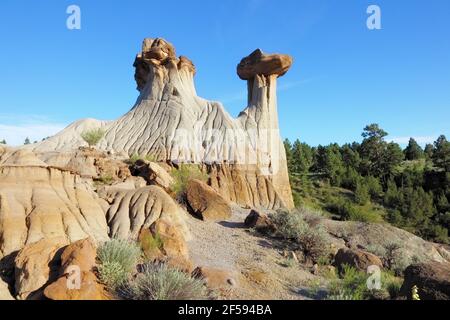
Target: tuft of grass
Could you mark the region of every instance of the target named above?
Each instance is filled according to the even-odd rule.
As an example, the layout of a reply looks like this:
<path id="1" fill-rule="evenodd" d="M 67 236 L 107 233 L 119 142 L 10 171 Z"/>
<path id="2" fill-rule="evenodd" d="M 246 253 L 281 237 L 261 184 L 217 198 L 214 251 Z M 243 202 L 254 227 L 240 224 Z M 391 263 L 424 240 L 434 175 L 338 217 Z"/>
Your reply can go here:
<path id="1" fill-rule="evenodd" d="M 99 268 L 98 268 L 100 280 L 109 288 L 114 290 L 125 283 L 130 275 L 135 270 L 137 262 L 141 254 L 141 249 L 137 244 L 127 241 L 114 239 L 102 244 L 97 251 L 97 257 L 99 261 Z"/>
<path id="2" fill-rule="evenodd" d="M 141 160 L 151 162 L 157 162 L 157 158 L 153 154 L 141 155 L 135 153 L 130 157 L 129 162 L 132 166 L 133 165 L 138 161 Z"/>
<path id="3" fill-rule="evenodd" d="M 96 183 L 102 185 L 111 185 L 114 181 L 114 179 L 112 175 L 108 174 L 105 174 L 99 177 L 99 178 L 95 180 Z"/>
<path id="4" fill-rule="evenodd" d="M 171 190 L 176 194 L 177 199 L 181 200 L 184 198 L 187 186 L 189 180 L 195 179 L 200 180 L 206 182 L 209 176 L 201 171 L 198 165 L 181 164 L 178 169 L 172 169 L 171 174 L 174 179 L 174 181 L 171 186 Z"/>
<path id="5" fill-rule="evenodd" d="M 135 278 L 129 281 L 120 291 L 120 295 L 124 298 L 130 300 L 204 300 L 209 298 L 208 293 L 204 281 L 196 279 L 181 271 L 169 267 L 164 264 L 144 264 L 142 272 L 138 274 Z"/>
<path id="6" fill-rule="evenodd" d="M 161 237 L 158 233 L 157 233 L 153 235 L 148 229 L 143 232 L 139 238 L 139 242 L 144 256 L 145 260 L 150 261 L 158 258 L 161 254 L 161 250 L 163 247 L 163 241 Z"/>
<path id="7" fill-rule="evenodd" d="M 87 143 L 88 143 L 89 147 L 92 147 L 96 145 L 103 137 L 105 133 L 106 132 L 102 129 L 98 128 L 99 129 L 94 129 L 82 132 L 81 134 L 81 138 Z"/>
<path id="8" fill-rule="evenodd" d="M 298 262 L 294 259 L 290 257 L 282 260 L 279 264 L 284 267 L 287 268 L 293 268 L 297 266 L 298 266 Z"/>

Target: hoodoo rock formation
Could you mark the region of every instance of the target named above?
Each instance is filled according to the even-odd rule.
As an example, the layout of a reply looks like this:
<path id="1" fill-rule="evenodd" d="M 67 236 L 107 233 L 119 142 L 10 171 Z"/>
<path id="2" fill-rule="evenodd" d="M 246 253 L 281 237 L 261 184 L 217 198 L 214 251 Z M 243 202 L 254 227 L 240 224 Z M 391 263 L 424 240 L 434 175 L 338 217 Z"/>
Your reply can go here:
<path id="1" fill-rule="evenodd" d="M 109 122 L 91 120 L 80 121 L 70 126 L 62 132 L 33 147 L 35 152 L 66 151 L 85 145 L 79 134 L 85 126 L 90 129 L 94 127 L 101 127 L 107 132 L 97 148 L 115 153 L 151 155 L 160 161 L 201 164 L 215 182 L 212 186 L 226 198 L 244 205 L 274 209 L 282 207 L 292 208 L 293 204 L 287 169 L 285 152 L 279 132 L 278 122 L 276 88 L 277 78 L 285 74 L 292 64 L 292 58 L 286 55 L 266 55 L 259 49 L 241 61 L 237 69 L 238 75 L 243 79 L 248 81 L 248 106 L 236 119 L 232 118 L 220 103 L 206 100 L 197 96 L 194 84 L 195 67 L 189 59 L 182 56 L 177 58 L 174 47 L 168 42 L 162 39 L 144 39 L 142 50 L 135 59 L 135 78 L 140 95 L 134 107 L 126 114 L 117 120 Z M 234 184 L 241 188 L 238 195 L 233 189 Z"/>

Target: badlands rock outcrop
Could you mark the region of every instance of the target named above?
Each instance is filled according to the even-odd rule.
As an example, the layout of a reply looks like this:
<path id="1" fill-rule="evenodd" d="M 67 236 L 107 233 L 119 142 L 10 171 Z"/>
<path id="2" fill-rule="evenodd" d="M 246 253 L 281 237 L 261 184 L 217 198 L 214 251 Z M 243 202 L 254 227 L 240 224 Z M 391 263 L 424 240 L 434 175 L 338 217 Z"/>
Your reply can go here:
<path id="1" fill-rule="evenodd" d="M 15 259 L 15 291 L 18 299 L 38 299 L 42 298 L 42 288 L 51 281 L 55 280 L 58 274 L 58 265 L 60 253 L 57 252 L 67 244 L 66 239 L 61 238 L 54 238 L 42 239 L 26 246 L 20 251 Z"/>
<path id="2" fill-rule="evenodd" d="M 160 187 L 153 185 L 133 190 L 127 190 L 111 188 L 106 192 L 105 199 L 110 202 L 111 206 L 107 212 L 107 222 L 110 227 L 110 231 L 109 235 L 113 238 L 126 239 L 130 238 L 137 239 L 141 230 L 150 228 L 150 226 L 158 220 L 162 219 L 169 221 L 183 233 L 187 239 L 189 234 L 184 223 L 181 210 L 172 198 Z"/>
<path id="3" fill-rule="evenodd" d="M 71 244 L 64 248 L 61 255 L 60 260 L 58 279 L 54 282 L 45 287 L 43 293 L 46 298 L 53 300 L 103 300 L 107 298 L 106 292 L 104 286 L 99 283 L 95 273 L 97 249 L 93 239 L 87 238 Z"/>
<path id="4" fill-rule="evenodd" d="M 278 78 L 287 72 L 293 61 L 288 55 L 266 55 L 261 50 L 257 50 L 242 60 L 237 69 L 238 75 L 248 83 L 248 106 L 236 119 L 231 117 L 220 103 L 206 100 L 197 96 L 194 84 L 195 66 L 188 58 L 182 56 L 177 58 L 173 45 L 162 39 L 144 39 L 141 52 L 137 55 L 134 65 L 136 69 L 135 77 L 140 94 L 134 107 L 125 115 L 114 121 L 107 122 L 88 119 L 73 124 L 59 134 L 31 147 L 36 153 L 44 153 L 50 151 L 70 151 L 86 144 L 80 137 L 80 133 L 86 129 L 101 128 L 107 132 L 97 147 L 114 154 L 139 155 L 151 155 L 160 161 L 182 162 L 206 165 L 211 177 L 213 187 L 229 200 L 237 202 L 242 205 L 275 209 L 283 207 L 292 208 L 293 204 L 287 169 L 285 152 L 279 132 L 276 90 Z M 234 190 L 234 184 L 240 189 Z"/>
<path id="5" fill-rule="evenodd" d="M 108 239 L 108 228 L 106 223 L 104 211 L 99 203 L 100 199 L 93 191 L 89 183 L 76 174 L 68 170 L 49 166 L 38 159 L 29 150 L 20 150 L 18 151 L 5 151 L 0 157 L 0 262 L 4 257 L 21 249 L 26 245 L 36 242 L 42 239 L 62 238 L 70 243 L 90 236 L 99 242 Z"/>

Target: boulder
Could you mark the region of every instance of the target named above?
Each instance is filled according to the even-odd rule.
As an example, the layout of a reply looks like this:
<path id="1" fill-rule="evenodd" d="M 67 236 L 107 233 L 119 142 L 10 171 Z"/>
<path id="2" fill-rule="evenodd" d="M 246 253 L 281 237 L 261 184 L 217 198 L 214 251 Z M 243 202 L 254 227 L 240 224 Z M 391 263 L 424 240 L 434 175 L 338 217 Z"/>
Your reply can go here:
<path id="1" fill-rule="evenodd" d="M 208 267 L 198 267 L 192 272 L 192 276 L 197 278 L 204 279 L 210 289 L 232 289 L 238 287 L 238 275 L 236 272 L 224 269 Z"/>
<path id="2" fill-rule="evenodd" d="M 11 294 L 9 290 L 8 284 L 1 279 L 0 280 L 0 301 L 5 300 L 15 300 L 13 296 Z"/>
<path id="3" fill-rule="evenodd" d="M 150 229 L 151 232 L 154 237 L 158 237 L 161 241 L 161 245 L 160 250 L 163 255 L 163 259 L 168 265 L 188 272 L 192 271 L 192 264 L 189 258 L 189 252 L 185 238 L 180 230 L 169 221 L 163 219 L 159 219 L 154 223 L 153 223 Z"/>
<path id="4" fill-rule="evenodd" d="M 430 263 L 415 264 L 408 267 L 404 273 L 404 282 L 400 291 L 400 295 L 411 300 L 412 290 L 414 286 L 418 286 L 418 293 L 421 300 L 450 300 L 450 263 L 428 262 Z"/>
<path id="5" fill-rule="evenodd" d="M 65 248 L 61 255 L 61 263 L 59 271 L 59 278 L 44 289 L 44 294 L 46 298 L 53 300 L 102 300 L 106 299 L 105 288 L 98 281 L 94 271 L 96 264 L 96 248 L 93 239 L 88 238 L 71 244 Z"/>
<path id="6" fill-rule="evenodd" d="M 17 298 L 21 300 L 30 299 L 41 299 L 43 287 L 49 283 L 54 281 L 58 275 L 60 260 L 60 249 L 68 244 L 65 238 L 53 238 L 51 239 L 44 239 L 24 247 L 18 254 L 15 259 L 15 290 Z"/>
<path id="7" fill-rule="evenodd" d="M 111 204 L 107 214 L 107 221 L 110 228 L 110 236 L 114 238 L 126 239 L 131 238 L 136 240 L 139 236 L 141 230 L 150 228 L 151 225 L 159 219 L 163 219 L 169 222 L 175 227 L 188 239 L 189 237 L 189 232 L 185 224 L 182 210 L 168 194 L 160 187 L 154 185 L 132 190 L 127 190 L 109 189 L 104 196 Z"/>
<path id="8" fill-rule="evenodd" d="M 247 228 L 255 228 L 259 230 L 262 230 L 275 231 L 275 227 L 273 223 L 272 223 L 267 215 L 263 213 L 261 213 L 255 210 L 252 210 L 246 218 L 244 223 Z"/>
<path id="9" fill-rule="evenodd" d="M 411 261 L 410 265 L 416 260 L 423 262 L 430 262 L 434 261 L 441 262 L 446 262 L 449 255 L 447 250 L 442 247 L 438 250 L 434 244 L 426 241 L 419 237 L 411 233 L 385 223 L 381 224 L 368 223 L 349 221 L 338 221 L 322 219 L 322 224 L 331 236 L 333 242 L 337 248 L 347 247 L 369 251 L 376 247 L 381 251 L 385 250 L 392 244 L 398 245 L 398 251 L 405 261 Z M 374 251 L 374 253 L 381 257 L 380 253 Z"/>
<path id="10" fill-rule="evenodd" d="M 158 163 L 142 160 L 138 160 L 131 169 L 132 174 L 135 176 L 139 176 L 145 179 L 148 183 L 157 185 L 165 189 L 165 190 L 169 190 L 171 185 L 174 181 L 170 174 L 162 167 Z"/>
<path id="11" fill-rule="evenodd" d="M 353 267 L 361 271 L 367 272 L 367 267 L 374 265 L 382 269 L 383 264 L 380 258 L 375 255 L 361 250 L 355 249 L 347 249 L 341 248 L 337 253 L 334 258 L 334 263 L 340 273 L 343 269 L 343 266 L 346 265 Z"/>
<path id="12" fill-rule="evenodd" d="M 242 80 L 249 80 L 253 78 L 258 75 L 268 76 L 272 75 L 283 76 L 289 69 L 293 63 L 293 59 L 289 55 L 275 54 L 266 54 L 259 49 L 257 49 L 248 56 L 242 59 L 237 68 L 237 72 L 239 76 Z"/>
<path id="13" fill-rule="evenodd" d="M 218 193 L 211 187 L 199 180 L 193 179 L 188 182 L 186 193 L 187 202 L 194 213 L 196 215 L 204 221 L 223 221 L 229 219 L 232 215 L 230 204 Z"/>

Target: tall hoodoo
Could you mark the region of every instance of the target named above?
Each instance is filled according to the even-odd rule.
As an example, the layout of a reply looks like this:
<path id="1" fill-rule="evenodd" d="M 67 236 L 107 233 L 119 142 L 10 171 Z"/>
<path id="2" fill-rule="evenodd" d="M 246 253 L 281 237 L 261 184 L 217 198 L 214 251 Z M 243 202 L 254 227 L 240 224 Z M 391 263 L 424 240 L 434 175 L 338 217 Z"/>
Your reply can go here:
<path id="1" fill-rule="evenodd" d="M 293 61 L 288 55 L 266 55 L 261 50 L 257 50 L 242 60 L 238 67 L 238 75 L 243 79 L 248 81 L 249 95 L 248 107 L 236 119 L 232 118 L 220 102 L 208 101 L 197 96 L 194 84 L 195 66 L 189 59 L 183 56 L 177 57 L 174 46 L 163 39 L 152 39 L 148 38 L 143 41 L 141 52 L 137 55 L 134 63 L 137 88 L 140 94 L 134 107 L 118 120 L 100 124 L 106 131 L 105 138 L 97 145 L 100 149 L 129 154 L 151 154 L 161 161 L 185 162 L 205 165 L 212 176 L 211 184 L 226 197 L 241 204 L 271 208 L 294 207 L 288 177 L 285 151 L 279 134 L 277 108 L 276 89 L 277 78 L 287 72 Z M 36 146 L 34 151 L 67 150 L 79 147 L 84 142 L 78 137 L 85 123 L 81 121 L 69 127 L 64 131 Z M 96 122 L 91 119 L 87 122 L 90 129 Z"/>
<path id="2" fill-rule="evenodd" d="M 248 86 L 248 108 L 239 116 L 247 122 L 253 121 L 256 122 L 259 151 L 259 162 L 262 170 L 268 169 L 267 174 L 272 176 L 272 182 L 275 188 L 285 201 L 288 208 L 293 206 L 287 168 L 286 154 L 279 130 L 276 89 L 277 91 L 277 78 L 286 74 L 293 62 L 292 58 L 288 55 L 276 54 L 265 54 L 259 48 L 247 57 L 243 58 L 237 67 L 238 76 L 243 80 L 247 80 Z"/>

